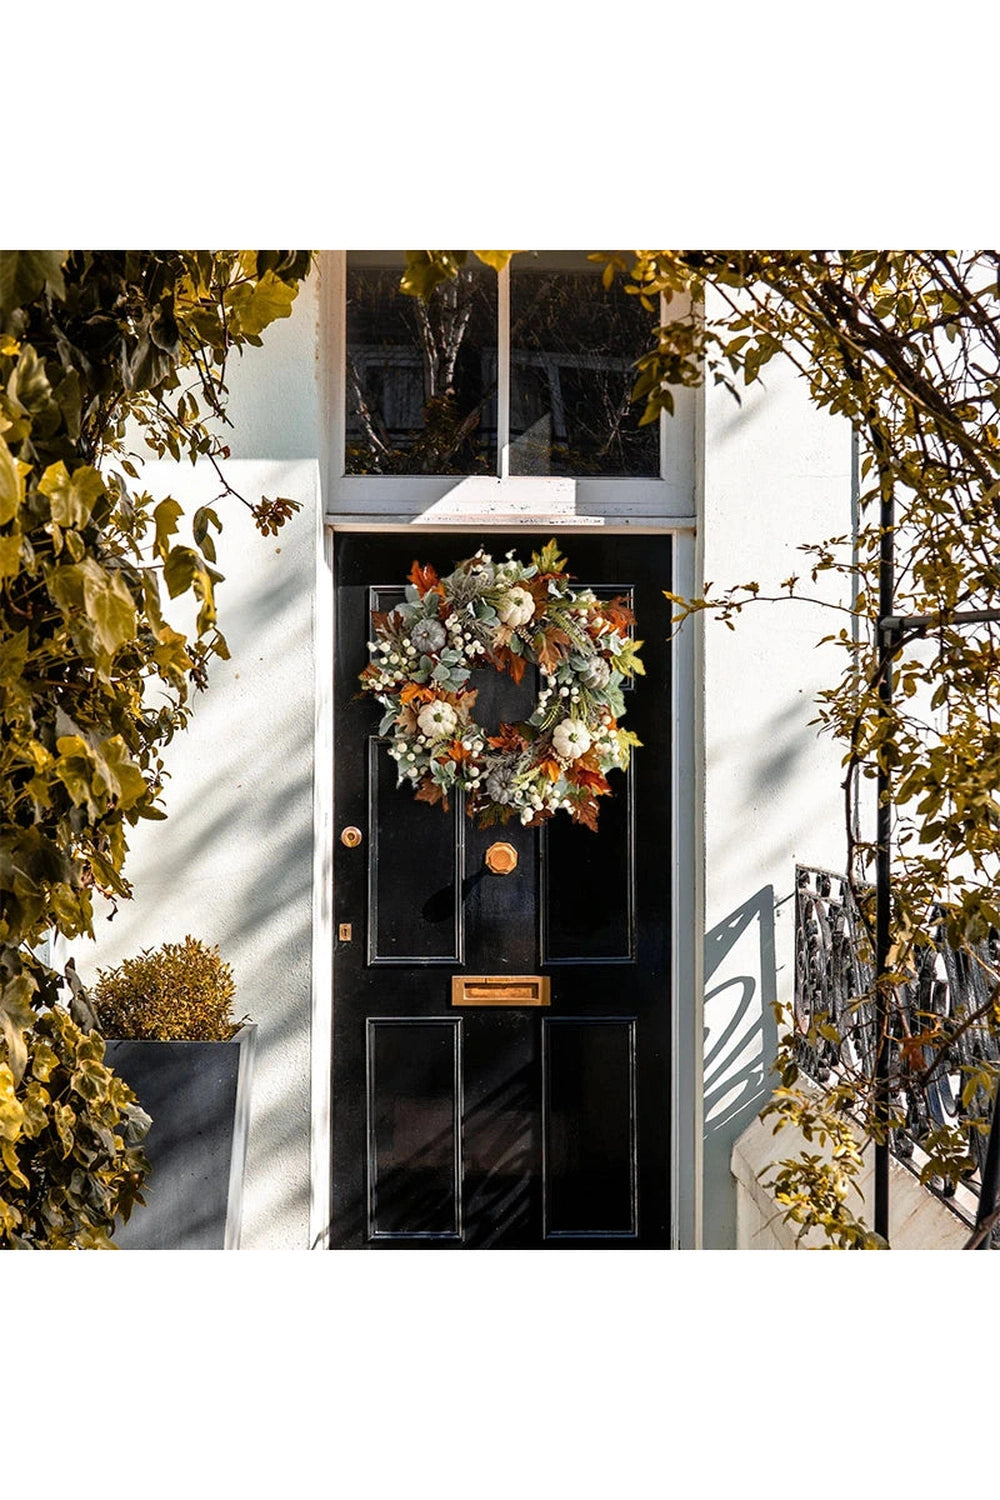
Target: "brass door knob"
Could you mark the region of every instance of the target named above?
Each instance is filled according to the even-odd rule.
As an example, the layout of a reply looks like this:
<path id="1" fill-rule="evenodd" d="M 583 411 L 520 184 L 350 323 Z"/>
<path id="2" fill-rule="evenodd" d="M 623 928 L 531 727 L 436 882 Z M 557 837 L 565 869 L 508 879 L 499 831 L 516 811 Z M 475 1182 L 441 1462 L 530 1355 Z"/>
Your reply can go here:
<path id="1" fill-rule="evenodd" d="M 361 830 L 354 826 L 347 826 L 342 831 L 340 837 L 343 844 L 349 848 L 354 848 L 361 844 L 362 840 L 362 835 Z"/>
<path id="2" fill-rule="evenodd" d="M 518 861 L 518 851 L 508 842 L 495 842 L 486 850 L 485 857 L 486 867 L 495 875 L 508 875 L 516 868 Z"/>

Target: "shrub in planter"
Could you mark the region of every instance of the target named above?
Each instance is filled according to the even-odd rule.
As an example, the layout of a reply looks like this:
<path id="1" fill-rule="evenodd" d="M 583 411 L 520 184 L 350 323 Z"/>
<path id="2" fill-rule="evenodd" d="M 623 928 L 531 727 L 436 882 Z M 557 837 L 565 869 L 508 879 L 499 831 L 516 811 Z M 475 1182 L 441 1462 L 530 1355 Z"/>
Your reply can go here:
<path id="1" fill-rule="evenodd" d="M 93 998 L 100 1026 L 106 1036 L 135 1040 L 225 1041 L 233 1037 L 240 1026 L 231 1017 L 231 1005 L 236 991 L 231 967 L 222 961 L 217 947 L 210 948 L 188 935 L 182 944 L 165 944 L 158 950 L 149 950 L 111 970 L 100 970 Z"/>
<path id="2" fill-rule="evenodd" d="M 2 995 L 3 1034 L 0 1038 L 0 1249 L 82 1249 L 115 1248 L 110 1238 L 119 1219 L 128 1222 L 133 1205 L 144 1201 L 139 1190 L 150 1165 L 140 1145 L 151 1124 L 131 1089 L 105 1062 L 105 1043 L 95 1030 L 85 1031 L 62 1006 L 18 1015 L 13 980 Z"/>
<path id="3" fill-rule="evenodd" d="M 145 1147 L 153 1168 L 146 1206 L 115 1238 L 124 1249 L 238 1248 L 243 1175 L 249 1119 L 249 1086 L 256 1026 L 233 1021 L 231 1010 L 235 989 L 231 968 L 221 961 L 218 951 L 189 936 L 183 942 L 147 951 L 111 970 L 99 970 L 93 1000 L 102 1030 L 108 1038 L 108 1056 L 154 1118 Z"/>

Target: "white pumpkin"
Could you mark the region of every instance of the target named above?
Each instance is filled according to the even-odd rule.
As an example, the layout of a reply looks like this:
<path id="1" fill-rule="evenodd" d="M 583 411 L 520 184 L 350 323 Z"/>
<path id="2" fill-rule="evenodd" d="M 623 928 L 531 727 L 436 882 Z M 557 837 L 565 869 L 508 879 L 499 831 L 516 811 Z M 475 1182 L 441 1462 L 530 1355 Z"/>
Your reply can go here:
<path id="1" fill-rule="evenodd" d="M 496 607 L 501 623 L 511 628 L 516 628 L 530 621 L 535 613 L 535 603 L 531 594 L 523 588 L 515 587 L 503 594 Z"/>
<path id="2" fill-rule="evenodd" d="M 553 732 L 552 742 L 555 753 L 565 760 L 575 760 L 587 752 L 591 745 L 591 735 L 586 725 L 581 721 L 566 717 L 559 723 Z"/>
<path id="3" fill-rule="evenodd" d="M 445 702 L 437 700 L 424 705 L 418 715 L 418 724 L 420 732 L 430 740 L 434 741 L 449 738 L 453 735 L 457 724 L 457 716 L 453 707 Z"/>

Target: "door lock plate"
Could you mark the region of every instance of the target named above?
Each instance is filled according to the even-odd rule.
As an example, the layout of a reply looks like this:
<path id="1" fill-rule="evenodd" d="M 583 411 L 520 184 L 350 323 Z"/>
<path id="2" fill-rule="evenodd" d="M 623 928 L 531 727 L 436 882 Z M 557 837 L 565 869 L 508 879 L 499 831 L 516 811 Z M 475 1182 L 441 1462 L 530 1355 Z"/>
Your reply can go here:
<path id="1" fill-rule="evenodd" d="M 453 1006 L 484 1006 L 537 1007 L 550 1005 L 550 980 L 548 976 L 504 975 L 478 976 L 454 975 L 451 982 Z"/>

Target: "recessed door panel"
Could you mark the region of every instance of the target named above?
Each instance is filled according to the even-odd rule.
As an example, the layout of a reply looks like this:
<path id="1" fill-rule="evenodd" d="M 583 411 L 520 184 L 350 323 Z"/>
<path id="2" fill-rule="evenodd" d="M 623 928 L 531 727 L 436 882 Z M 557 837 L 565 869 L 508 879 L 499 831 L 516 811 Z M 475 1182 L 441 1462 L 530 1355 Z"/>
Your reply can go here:
<path id="1" fill-rule="evenodd" d="M 603 799 L 597 831 L 555 819 L 540 831 L 541 865 L 541 941 L 543 965 L 566 965 L 579 963 L 628 964 L 635 961 L 635 926 L 634 772 L 632 767 L 617 780 L 616 795 Z"/>
<path id="2" fill-rule="evenodd" d="M 369 882 L 368 921 L 370 962 L 379 965 L 417 965 L 462 961 L 463 905 L 454 897 L 462 869 L 464 828 L 460 802 L 453 805 L 450 813 L 428 821 L 425 808 L 396 786 L 396 766 L 387 753 L 386 742 L 372 735 L 367 745 L 369 800 L 368 878 Z"/>
<path id="3" fill-rule="evenodd" d="M 589 1017 L 585 1018 L 551 1018 L 543 1021 L 543 1105 L 545 1234 L 547 1238 L 588 1239 L 599 1237 L 634 1238 L 638 1229 L 635 1070 L 636 1021 L 632 1018 Z"/>
<path id="4" fill-rule="evenodd" d="M 461 1021 L 436 1018 L 369 1019 L 368 1024 L 368 1156 L 370 1233 L 373 1238 L 403 1238 L 458 1239 L 461 1234 L 461 1118 L 462 1112 Z"/>

